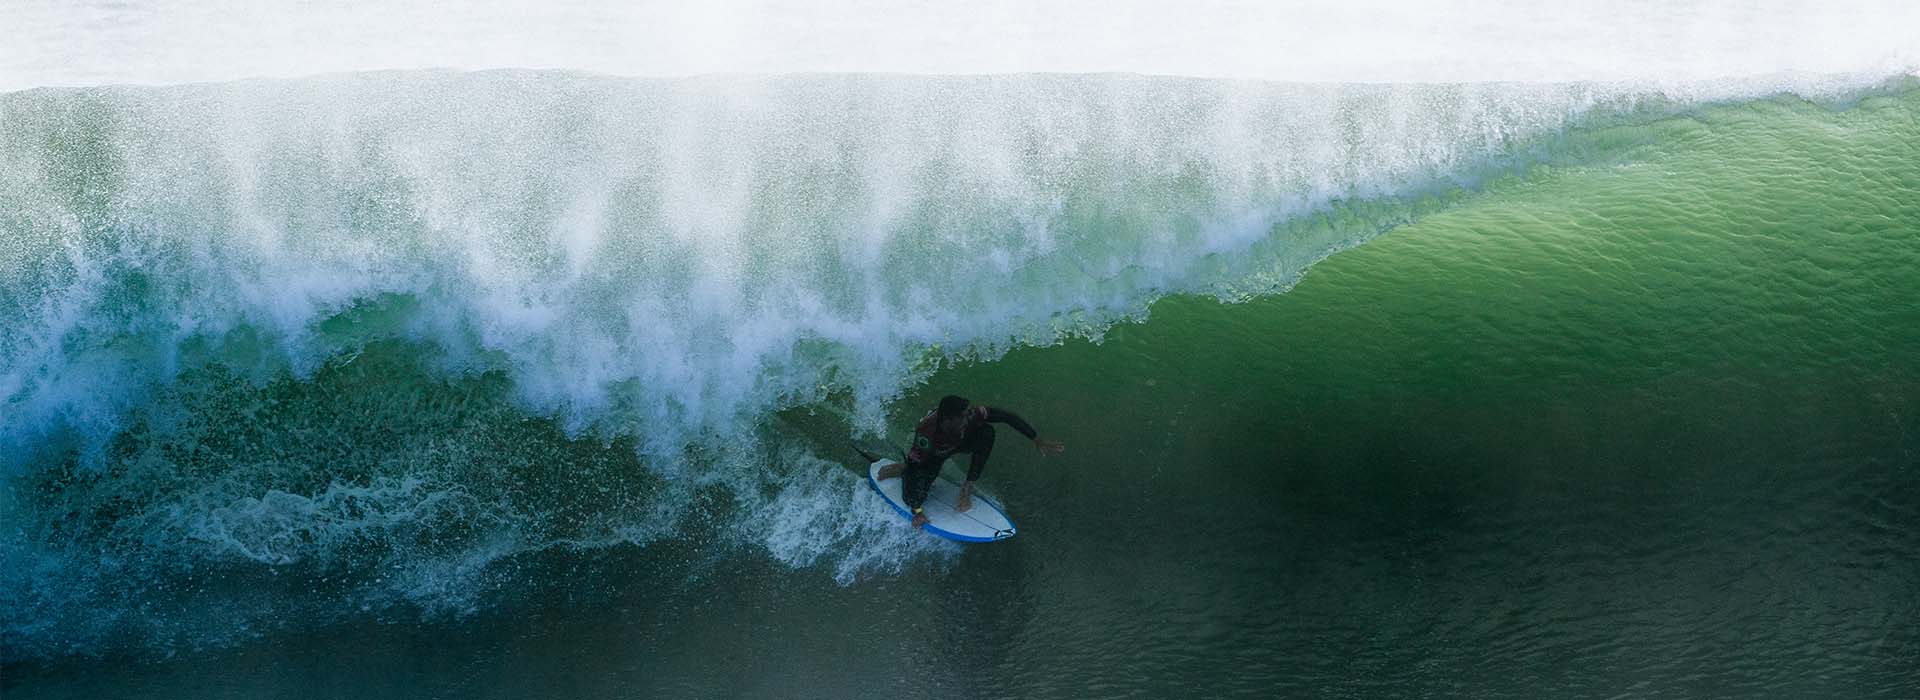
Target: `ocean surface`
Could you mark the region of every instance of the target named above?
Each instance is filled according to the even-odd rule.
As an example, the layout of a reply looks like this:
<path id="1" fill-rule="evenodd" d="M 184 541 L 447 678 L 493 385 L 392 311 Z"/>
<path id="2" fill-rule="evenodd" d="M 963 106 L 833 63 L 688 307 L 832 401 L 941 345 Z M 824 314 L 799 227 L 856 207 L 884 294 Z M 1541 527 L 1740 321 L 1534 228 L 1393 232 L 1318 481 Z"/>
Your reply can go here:
<path id="1" fill-rule="evenodd" d="M 1811 76 L 1655 86 L 1627 83 L 1316 84 L 1107 75 L 623 78 L 553 71 L 391 71 L 148 87 L 41 88 L 0 94 L 0 691 L 6 698 L 411 697 L 1108 697 L 1915 698 L 1920 683 L 1920 80 Z M 869 491 L 850 440 L 884 451 L 949 392 L 1019 413 L 1068 450 L 1046 458 L 1005 429 L 981 484 L 1021 526 L 1014 540 L 962 547 L 910 530 Z"/>

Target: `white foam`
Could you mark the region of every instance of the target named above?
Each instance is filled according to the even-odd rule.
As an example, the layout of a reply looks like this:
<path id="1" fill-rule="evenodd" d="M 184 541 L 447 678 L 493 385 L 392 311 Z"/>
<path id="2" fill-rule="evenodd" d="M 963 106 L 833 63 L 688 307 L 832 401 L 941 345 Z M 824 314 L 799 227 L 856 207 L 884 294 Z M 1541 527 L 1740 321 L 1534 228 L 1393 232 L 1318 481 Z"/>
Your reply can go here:
<path id="1" fill-rule="evenodd" d="M 914 530 L 887 505 L 864 481 L 843 467 L 800 454 L 792 454 L 787 475 L 776 484 L 769 502 L 751 504 L 744 510 L 752 515 L 741 526 L 776 559 L 792 567 L 813 567 L 827 562 L 836 581 L 847 586 L 866 576 L 896 573 L 916 561 L 947 562 L 959 554 L 961 545 Z"/>
<path id="2" fill-rule="evenodd" d="M 1345 199 L 1391 197 L 1443 185 L 1534 156 L 1514 152 L 1591 117 L 1655 99 L 1689 101 L 1771 91 L 1772 80 L 1650 92 L 1624 85 L 1317 86 L 1105 76 L 930 78 L 859 76 L 639 81 L 551 73 L 350 75 L 300 81 L 112 91 L 91 96 L 23 92 L 6 100 L 18 128 L 52 136 L 7 145 L 7 160 L 34 166 L 0 176 L 20 219 L 59 230 L 61 244 L 26 253 L 67 262 L 64 275 L 7 278 L 37 315 L 12 320 L 0 379 L 14 408 L 0 440 L 21 447 L 62 423 L 96 438 L 178 368 L 177 347 L 247 329 L 267 344 L 257 367 L 303 375 L 373 335 L 315 336 L 316 324 L 382 294 L 418 302 L 403 334 L 446 351 L 450 368 L 504 370 L 530 410 L 559 418 L 569 430 L 641 435 L 649 454 L 672 455 L 692 442 L 728 440 L 770 412 L 850 388 L 857 406 L 879 407 L 926 371 L 922 351 L 992 357 L 1019 343 L 1045 344 L 1141 314 L 1153 297 L 1181 290 L 1235 296 L 1285 284 L 1310 262 L 1375 230 L 1362 225 L 1328 240 L 1273 240 L 1274 225 Z M 74 210 L 72 187 L 106 188 L 104 211 Z M 66 99 L 98 99 L 91 122 L 76 125 L 63 111 Z M 135 275 L 149 281 L 142 298 L 105 298 L 106 290 Z M 1856 84 L 1826 77 L 1806 82 L 1816 91 Z M 860 428 L 878 429 L 879 415 L 868 407 Z M 46 144 L 81 144 L 93 152 L 49 150 Z M 73 162 L 112 168 L 74 173 Z"/>
<path id="3" fill-rule="evenodd" d="M 340 556 L 357 545 L 405 542 L 409 535 L 447 529 L 454 523 L 463 528 L 487 528 L 500 511 L 477 503 L 456 485 L 432 484 L 417 476 L 382 477 L 367 485 L 332 483 L 316 494 L 301 494 L 272 488 L 258 495 L 226 495 L 217 490 L 195 494 L 195 501 L 141 514 L 145 536 L 200 543 L 210 550 L 204 554 L 210 559 L 237 557 L 268 565 L 285 565 Z M 511 532 L 510 523 L 491 523 L 501 532 Z"/>

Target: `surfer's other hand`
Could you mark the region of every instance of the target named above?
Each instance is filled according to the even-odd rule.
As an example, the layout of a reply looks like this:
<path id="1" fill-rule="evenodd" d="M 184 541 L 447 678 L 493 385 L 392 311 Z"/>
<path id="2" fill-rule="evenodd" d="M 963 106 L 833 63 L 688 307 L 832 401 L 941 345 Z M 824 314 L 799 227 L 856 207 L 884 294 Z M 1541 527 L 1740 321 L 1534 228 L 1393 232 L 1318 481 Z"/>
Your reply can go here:
<path id="1" fill-rule="evenodd" d="M 912 525 L 915 528 L 920 528 L 928 523 L 928 518 L 924 513 L 920 513 L 913 516 Z"/>
<path id="2" fill-rule="evenodd" d="M 1057 440 L 1051 440 L 1039 438 L 1035 438 L 1034 443 L 1039 451 L 1043 456 L 1060 454 L 1064 452 L 1065 444 Z"/>

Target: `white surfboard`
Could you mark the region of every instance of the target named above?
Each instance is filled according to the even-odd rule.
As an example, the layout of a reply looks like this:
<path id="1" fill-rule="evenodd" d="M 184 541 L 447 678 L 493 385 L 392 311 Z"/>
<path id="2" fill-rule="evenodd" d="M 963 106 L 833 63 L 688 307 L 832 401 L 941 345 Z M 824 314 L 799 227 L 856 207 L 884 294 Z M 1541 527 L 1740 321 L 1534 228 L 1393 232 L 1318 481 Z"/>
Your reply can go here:
<path id="1" fill-rule="evenodd" d="M 948 539 L 965 542 L 990 542 L 1009 538 L 1016 534 L 1015 527 L 998 504 L 976 491 L 972 497 L 972 507 L 964 513 L 955 510 L 960 486 L 946 479 L 936 478 L 922 507 L 929 520 L 923 529 L 932 534 Z M 912 516 L 902 497 L 903 477 L 880 480 L 878 474 L 881 468 L 896 463 L 895 459 L 883 459 L 871 463 L 869 471 L 869 485 L 886 500 L 896 513 L 910 521 Z"/>

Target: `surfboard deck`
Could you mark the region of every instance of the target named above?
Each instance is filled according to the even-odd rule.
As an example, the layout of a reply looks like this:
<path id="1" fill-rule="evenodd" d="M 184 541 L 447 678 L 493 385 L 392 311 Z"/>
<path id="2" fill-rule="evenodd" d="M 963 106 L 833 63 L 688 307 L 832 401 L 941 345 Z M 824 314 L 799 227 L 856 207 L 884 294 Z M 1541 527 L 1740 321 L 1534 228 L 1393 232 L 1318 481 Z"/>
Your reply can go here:
<path id="1" fill-rule="evenodd" d="M 976 490 L 972 497 L 973 506 L 966 512 L 958 512 L 954 507 L 959 495 L 959 485 L 943 478 L 937 478 L 931 486 L 927 500 L 921 505 L 929 521 L 923 529 L 929 533 L 947 539 L 964 542 L 991 542 L 1011 538 L 1018 531 L 999 505 Z M 911 521 L 912 516 L 902 497 L 903 477 L 879 480 L 878 473 L 884 467 L 898 462 L 890 459 L 881 459 L 870 464 L 868 478 L 869 484 L 899 516 Z"/>

